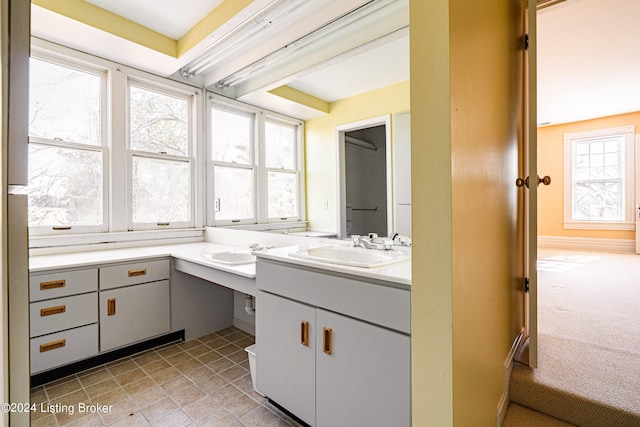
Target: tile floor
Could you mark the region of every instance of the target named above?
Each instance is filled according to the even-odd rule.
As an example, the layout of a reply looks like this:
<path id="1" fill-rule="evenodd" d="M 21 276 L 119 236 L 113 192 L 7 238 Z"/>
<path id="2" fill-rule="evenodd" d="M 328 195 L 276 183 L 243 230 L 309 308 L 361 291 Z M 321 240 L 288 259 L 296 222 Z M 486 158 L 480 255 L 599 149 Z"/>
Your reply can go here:
<path id="1" fill-rule="evenodd" d="M 229 328 L 191 341 L 169 344 L 125 358 L 31 389 L 31 401 L 38 409 L 32 416 L 31 426 L 171 426 L 175 427 L 194 426 L 228 426 L 232 427 L 253 426 L 278 426 L 287 427 L 299 425 L 268 402 L 253 390 L 249 369 L 247 354 L 244 348 L 254 343 L 254 337 L 236 328 Z M 111 409 L 102 413 L 80 413 L 80 402 L 87 404 L 110 405 Z M 57 408 L 62 411 L 53 414 Z"/>

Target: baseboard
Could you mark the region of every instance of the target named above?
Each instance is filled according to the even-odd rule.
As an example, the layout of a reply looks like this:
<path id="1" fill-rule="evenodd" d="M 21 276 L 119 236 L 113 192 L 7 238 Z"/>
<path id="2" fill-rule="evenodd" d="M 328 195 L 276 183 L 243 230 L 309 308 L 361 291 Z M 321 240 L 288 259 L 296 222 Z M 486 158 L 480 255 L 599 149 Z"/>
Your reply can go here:
<path id="1" fill-rule="evenodd" d="M 627 239 L 590 238 L 578 237 L 556 236 L 538 236 L 538 246 L 546 248 L 574 250 L 597 251 L 607 252 L 632 253 L 636 253 L 636 244 L 635 240 Z"/>
<path id="2" fill-rule="evenodd" d="M 233 326 L 255 336 L 255 325 L 234 317 L 233 320 Z"/>
<path id="3" fill-rule="evenodd" d="M 500 398 L 497 410 L 496 419 L 496 426 L 500 427 L 504 420 L 509 404 L 509 386 L 511 374 L 514 366 L 516 353 L 524 337 L 524 328 L 522 328 L 520 332 L 513 341 L 511 348 L 503 365 L 503 392 Z"/>

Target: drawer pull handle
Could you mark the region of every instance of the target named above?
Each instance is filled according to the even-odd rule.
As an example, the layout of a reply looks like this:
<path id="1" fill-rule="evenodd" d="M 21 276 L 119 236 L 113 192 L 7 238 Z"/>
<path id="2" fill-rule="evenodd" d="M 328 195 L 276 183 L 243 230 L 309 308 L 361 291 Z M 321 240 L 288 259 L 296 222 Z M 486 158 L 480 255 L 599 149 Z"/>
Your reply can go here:
<path id="1" fill-rule="evenodd" d="M 42 317 L 59 314 L 67 312 L 66 311 L 66 305 L 58 305 L 60 306 L 55 306 L 41 309 L 40 312 L 40 316 Z"/>
<path id="2" fill-rule="evenodd" d="M 40 283 L 40 290 L 47 290 L 65 287 L 66 283 L 66 279 L 61 279 L 63 280 L 58 280 L 43 282 Z"/>
<path id="3" fill-rule="evenodd" d="M 329 355 L 333 354 L 332 353 L 332 329 L 330 328 L 324 327 L 323 330 L 323 352 Z"/>
<path id="4" fill-rule="evenodd" d="M 107 300 L 107 315 L 110 316 L 115 315 L 116 313 L 116 299 L 114 298 L 112 298 Z"/>
<path id="5" fill-rule="evenodd" d="M 309 322 L 307 321 L 301 321 L 301 344 L 308 347 L 309 345 Z"/>
<path id="6" fill-rule="evenodd" d="M 137 269 L 129 270 L 128 273 L 128 277 L 132 277 L 146 275 L 147 273 L 147 272 L 146 268 L 142 269 Z"/>
<path id="7" fill-rule="evenodd" d="M 59 348 L 65 347 L 66 343 L 66 339 L 59 339 L 61 340 L 54 341 L 40 345 L 40 353 L 45 352 L 53 350 Z"/>

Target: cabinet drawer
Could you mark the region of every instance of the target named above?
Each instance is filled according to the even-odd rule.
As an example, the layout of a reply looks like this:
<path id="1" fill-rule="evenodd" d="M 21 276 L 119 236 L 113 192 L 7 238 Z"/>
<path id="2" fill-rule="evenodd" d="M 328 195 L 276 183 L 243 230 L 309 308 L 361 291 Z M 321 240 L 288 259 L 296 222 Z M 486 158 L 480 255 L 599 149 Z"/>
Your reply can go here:
<path id="1" fill-rule="evenodd" d="M 31 374 L 37 373 L 52 368 L 95 355 L 98 353 L 98 324 L 93 324 L 78 328 L 30 339 L 31 369 Z"/>
<path id="2" fill-rule="evenodd" d="M 38 301 L 94 291 L 98 289 L 98 276 L 97 269 L 87 269 L 81 270 L 40 274 L 30 274 L 30 301 Z"/>
<path id="3" fill-rule="evenodd" d="M 34 337 L 64 330 L 97 322 L 98 320 L 98 299 L 97 292 L 79 295 L 45 301 L 30 303 L 30 337 Z"/>
<path id="4" fill-rule="evenodd" d="M 146 261 L 121 265 L 100 268 L 99 274 L 100 280 L 100 288 L 101 290 L 131 285 L 136 284 L 168 279 L 170 274 L 170 267 L 168 258 L 162 260 Z"/>

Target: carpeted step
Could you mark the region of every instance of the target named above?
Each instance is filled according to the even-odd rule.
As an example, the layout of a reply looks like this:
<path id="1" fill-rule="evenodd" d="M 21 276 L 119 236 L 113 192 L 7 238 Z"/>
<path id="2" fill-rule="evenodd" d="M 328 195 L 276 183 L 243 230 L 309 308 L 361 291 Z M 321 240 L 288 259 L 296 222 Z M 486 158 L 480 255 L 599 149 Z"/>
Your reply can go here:
<path id="1" fill-rule="evenodd" d="M 510 401 L 517 404 L 578 426 L 589 427 L 614 427 L 640 426 L 640 382 L 636 363 L 629 363 L 629 355 L 620 355 L 608 349 L 597 348 L 586 344 L 557 339 L 549 336 L 541 335 L 538 342 L 546 351 L 539 351 L 538 368 L 534 370 L 521 363 L 516 363 L 510 379 Z M 521 361 L 526 358 L 518 357 Z"/>
<path id="2" fill-rule="evenodd" d="M 530 409 L 513 403 L 510 403 L 505 418 L 501 427 L 572 427 L 573 425 Z"/>

